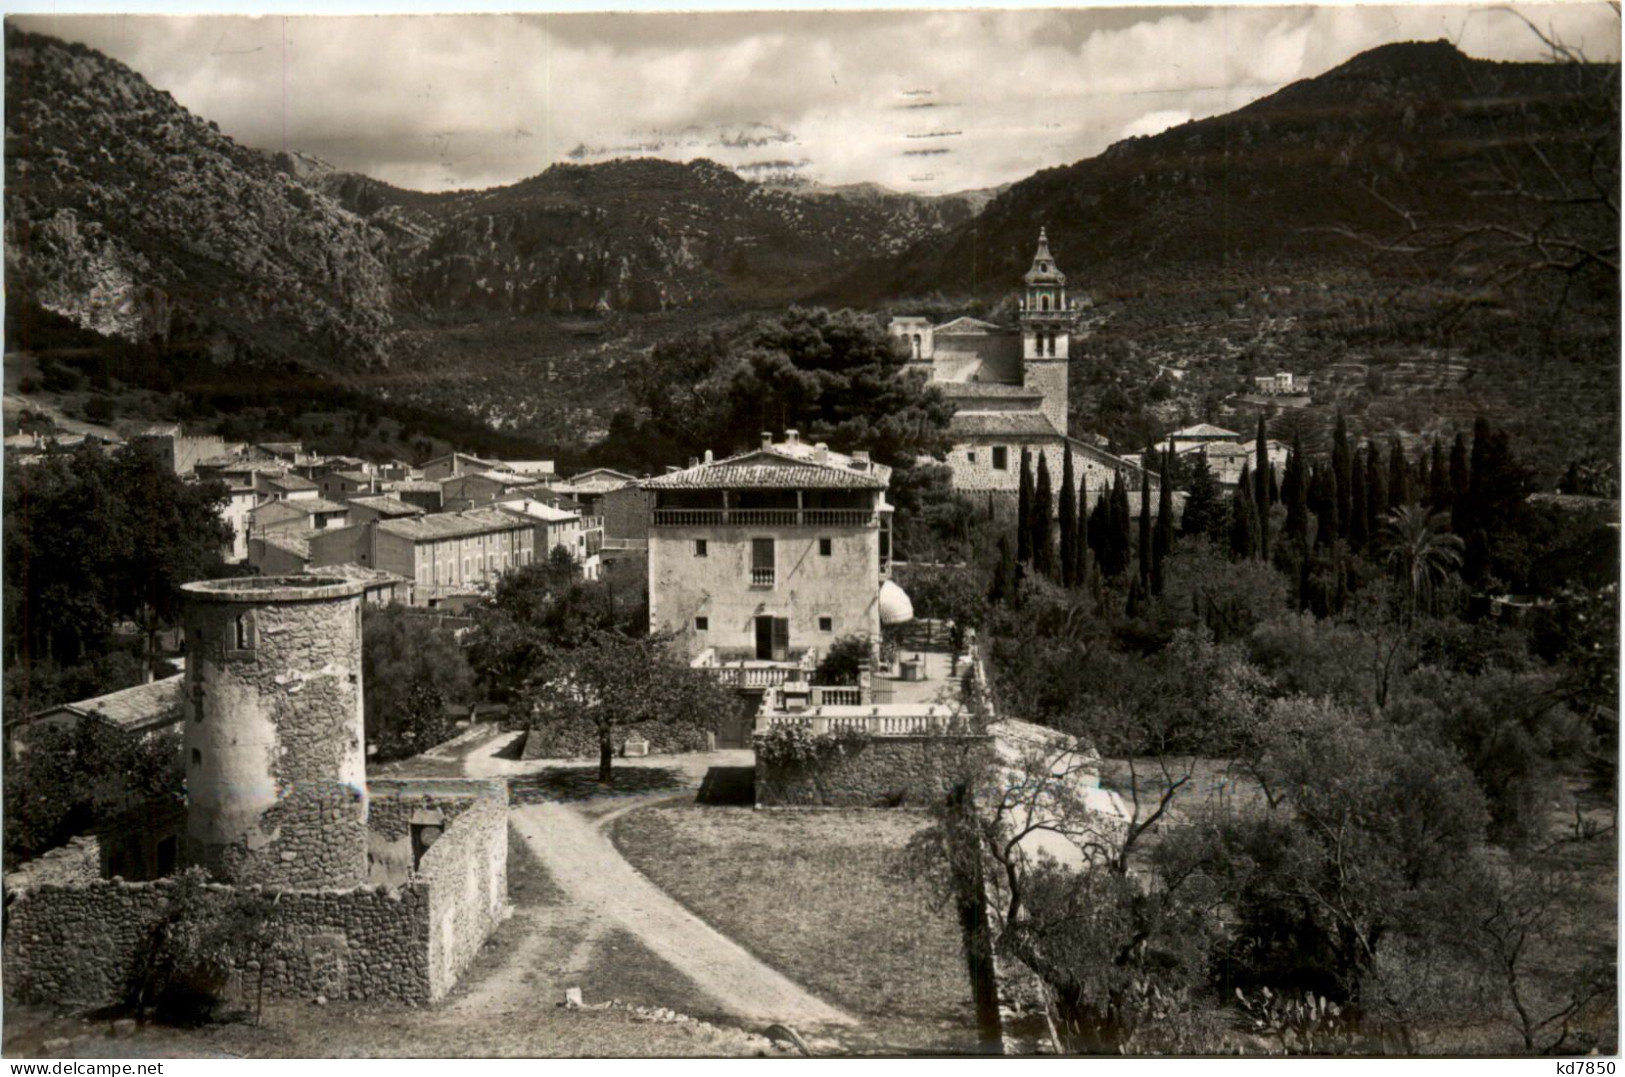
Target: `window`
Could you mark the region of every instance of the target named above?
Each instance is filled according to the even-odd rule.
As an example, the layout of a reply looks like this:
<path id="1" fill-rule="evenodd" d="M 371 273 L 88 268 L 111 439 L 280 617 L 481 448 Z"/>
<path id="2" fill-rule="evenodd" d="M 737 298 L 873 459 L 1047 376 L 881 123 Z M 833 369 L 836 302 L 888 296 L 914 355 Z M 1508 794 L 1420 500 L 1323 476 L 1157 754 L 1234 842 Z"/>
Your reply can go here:
<path id="1" fill-rule="evenodd" d="M 819 540 L 819 556 L 828 557 L 832 555 L 832 539 L 828 537 L 821 537 Z"/>
<path id="2" fill-rule="evenodd" d="M 775 583 L 775 547 L 773 538 L 753 538 L 752 543 L 751 585 L 755 587 L 773 587 Z"/>
<path id="3" fill-rule="evenodd" d="M 695 631 L 700 632 L 708 631 L 708 617 L 704 616 L 697 616 L 694 620 L 694 627 Z"/>
<path id="4" fill-rule="evenodd" d="M 193 766 L 200 766 L 202 760 L 201 751 L 194 747 L 191 751 L 191 762 Z"/>
<path id="5" fill-rule="evenodd" d="M 992 466 L 994 470 L 1008 470 L 1008 447 L 1004 446 L 994 446 L 991 451 Z"/>
<path id="6" fill-rule="evenodd" d="M 820 616 L 818 619 L 818 627 L 821 632 L 833 632 L 833 619 L 829 616 Z"/>
<path id="7" fill-rule="evenodd" d="M 708 557 L 708 540 L 704 539 L 695 539 L 693 543 L 693 555 L 696 557 Z"/>
<path id="8" fill-rule="evenodd" d="M 240 651 L 248 651 L 253 649 L 255 645 L 255 636 L 253 616 L 251 612 L 245 612 L 234 618 L 232 625 L 232 649 Z"/>
<path id="9" fill-rule="evenodd" d="M 977 456 L 976 452 L 973 448 L 972 450 L 967 450 L 966 457 L 967 455 L 967 462 L 973 464 L 976 462 Z"/>

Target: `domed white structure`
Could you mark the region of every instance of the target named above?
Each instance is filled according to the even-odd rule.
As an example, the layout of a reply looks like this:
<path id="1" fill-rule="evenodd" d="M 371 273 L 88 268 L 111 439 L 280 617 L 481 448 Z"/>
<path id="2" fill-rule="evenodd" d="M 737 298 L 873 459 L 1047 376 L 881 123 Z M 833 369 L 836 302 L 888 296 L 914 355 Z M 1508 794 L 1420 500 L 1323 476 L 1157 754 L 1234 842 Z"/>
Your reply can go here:
<path id="1" fill-rule="evenodd" d="M 907 623 L 913 620 L 914 612 L 911 600 L 905 591 L 893 581 L 887 580 L 882 583 L 879 595 L 879 616 L 882 626 Z"/>

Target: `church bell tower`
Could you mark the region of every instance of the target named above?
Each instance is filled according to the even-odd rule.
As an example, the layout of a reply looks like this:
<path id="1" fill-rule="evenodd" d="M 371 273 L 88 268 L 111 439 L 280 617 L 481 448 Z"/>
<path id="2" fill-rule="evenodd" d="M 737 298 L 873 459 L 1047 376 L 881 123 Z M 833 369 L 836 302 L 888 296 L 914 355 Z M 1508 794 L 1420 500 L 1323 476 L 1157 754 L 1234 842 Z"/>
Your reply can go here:
<path id="1" fill-rule="evenodd" d="M 1049 248 L 1046 229 L 1041 229 L 1031 269 L 1024 276 L 1024 293 L 1021 301 L 1019 317 L 1023 341 L 1023 378 L 1025 386 L 1043 391 L 1044 401 L 1041 410 L 1064 436 L 1067 431 L 1068 390 L 1067 365 L 1070 335 L 1076 321 L 1075 306 L 1068 301 L 1065 274 L 1060 271 Z"/>

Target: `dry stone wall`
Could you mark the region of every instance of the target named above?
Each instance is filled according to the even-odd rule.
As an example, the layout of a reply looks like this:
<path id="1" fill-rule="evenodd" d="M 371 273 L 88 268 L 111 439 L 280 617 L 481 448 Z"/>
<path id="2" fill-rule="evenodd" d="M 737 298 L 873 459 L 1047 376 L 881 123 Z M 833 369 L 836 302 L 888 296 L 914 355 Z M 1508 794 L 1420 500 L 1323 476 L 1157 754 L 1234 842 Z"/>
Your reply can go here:
<path id="1" fill-rule="evenodd" d="M 424 1004 L 445 996 L 507 911 L 507 792 L 502 781 L 401 778 L 371 784 L 371 838 L 397 857 L 398 874 L 385 885 L 321 888 L 202 883 L 205 904 L 219 911 L 245 901 L 269 911 L 285 943 L 265 963 L 265 992 L 272 997 L 314 997 Z M 3 960 L 5 997 L 11 1001 L 97 1007 L 122 999 L 132 971 L 185 880 L 175 876 L 145 883 L 95 878 L 98 844 L 85 840 L 8 877 Z M 441 831 L 413 870 L 411 832 L 414 820 L 434 819 Z M 233 958 L 244 990 L 258 988 L 258 956 L 246 950 Z"/>
<path id="2" fill-rule="evenodd" d="M 275 894 L 274 914 L 289 943 L 268 962 L 265 989 L 269 996 L 371 999 L 421 1004 L 432 998 L 428 964 L 430 895 L 427 887 L 414 885 L 395 889 L 361 887 L 345 890 L 288 890 Z M 3 952 L 7 1000 L 77 1006 L 105 1005 L 123 999 L 131 974 L 182 882 L 173 877 L 149 882 L 100 881 L 78 886 L 49 885 L 17 893 L 8 909 Z M 222 909 L 253 889 L 206 884 L 207 904 Z M 242 975 L 257 981 L 258 969 L 249 965 L 254 956 L 246 951 L 235 958 Z"/>
<path id="3" fill-rule="evenodd" d="M 770 762 L 759 749 L 756 755 L 755 792 L 757 807 L 925 807 L 939 802 L 976 754 L 991 752 L 991 736 L 885 736 L 844 742 L 839 751 L 831 748 L 814 761 L 798 763 Z"/>
<path id="4" fill-rule="evenodd" d="M 486 799 L 473 803 L 425 853 L 417 869 L 418 877 L 429 886 L 429 933 L 427 953 L 430 998 L 435 1001 L 445 995 L 474 958 L 489 934 L 508 913 L 507 890 L 507 811 L 505 803 Z"/>

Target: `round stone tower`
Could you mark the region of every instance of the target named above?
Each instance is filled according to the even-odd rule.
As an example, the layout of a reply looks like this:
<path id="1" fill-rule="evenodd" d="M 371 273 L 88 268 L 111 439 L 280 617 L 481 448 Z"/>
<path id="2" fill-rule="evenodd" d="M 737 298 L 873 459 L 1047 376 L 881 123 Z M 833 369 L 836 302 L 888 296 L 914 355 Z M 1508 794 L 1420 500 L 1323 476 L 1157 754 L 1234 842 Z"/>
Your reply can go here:
<path id="1" fill-rule="evenodd" d="M 348 887 L 365 882 L 368 875 L 360 583 L 316 575 L 242 578 L 186 584 L 185 628 L 187 658 L 184 699 L 184 749 L 188 803 L 187 856 L 221 881 L 300 887 Z"/>

